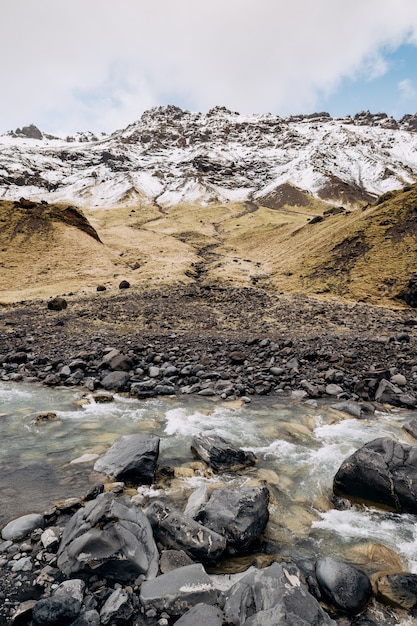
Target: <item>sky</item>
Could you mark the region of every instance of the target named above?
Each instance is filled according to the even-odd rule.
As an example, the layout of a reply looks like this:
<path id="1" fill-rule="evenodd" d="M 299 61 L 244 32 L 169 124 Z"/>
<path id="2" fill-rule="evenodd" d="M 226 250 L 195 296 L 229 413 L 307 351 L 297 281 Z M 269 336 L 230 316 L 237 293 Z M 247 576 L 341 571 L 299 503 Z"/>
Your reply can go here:
<path id="1" fill-rule="evenodd" d="M 384 112 L 398 119 L 404 114 L 417 112 L 417 0 L 257 0 L 81 0 L 0 0 L 0 133 L 33 123 L 45 132 L 64 134 L 79 131 L 112 132 L 138 120 L 144 111 L 154 106 L 173 104 L 189 110 L 205 112 L 217 105 L 245 114 L 269 112 L 280 116 L 326 110 L 334 117 L 353 115 L 359 111 Z"/>

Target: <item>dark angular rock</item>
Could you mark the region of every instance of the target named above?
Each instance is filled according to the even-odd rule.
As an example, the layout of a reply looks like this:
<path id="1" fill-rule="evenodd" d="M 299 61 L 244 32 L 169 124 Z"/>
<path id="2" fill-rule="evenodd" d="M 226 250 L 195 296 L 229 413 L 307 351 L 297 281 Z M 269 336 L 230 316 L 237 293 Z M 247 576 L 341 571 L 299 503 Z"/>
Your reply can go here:
<path id="1" fill-rule="evenodd" d="M 92 609 L 87 611 L 86 611 L 79 616 L 70 626 L 100 626 L 100 615 L 96 610 Z"/>
<path id="2" fill-rule="evenodd" d="M 127 592 L 122 589 L 116 589 L 107 599 L 100 612 L 100 618 L 101 624 L 126 624 L 131 617 L 134 609 L 132 601 Z"/>
<path id="3" fill-rule="evenodd" d="M 94 470 L 116 479 L 137 484 L 151 484 L 154 479 L 155 471 L 159 453 L 159 448 L 160 438 L 154 435 L 140 434 L 122 436 L 115 441 L 109 450 L 100 458 L 96 462 L 94 466 Z"/>
<path id="4" fill-rule="evenodd" d="M 389 438 L 378 438 L 366 444 L 354 453 L 343 462 L 334 478 L 333 487 L 335 493 L 355 501 L 363 502 L 373 505 L 381 505 L 399 512 L 417 513 L 417 446 L 412 446 L 395 441 Z"/>
<path id="5" fill-rule="evenodd" d="M 269 490 L 265 487 L 250 487 L 232 488 L 224 487 L 214 491 L 209 500 L 198 514 L 197 520 L 205 526 L 224 536 L 227 540 L 229 549 L 234 550 L 239 550 L 248 546 L 264 531 L 269 518 L 268 506 L 269 500 Z"/>
<path id="6" fill-rule="evenodd" d="M 236 470 L 254 465 L 256 461 L 255 453 L 237 448 L 219 436 L 208 433 L 200 433 L 192 437 L 191 450 L 207 464 L 217 472 L 224 471 L 229 469 Z"/>
<path id="7" fill-rule="evenodd" d="M 394 406 L 406 406 L 413 407 L 417 405 L 417 399 L 409 394 L 405 394 L 401 388 L 383 378 L 380 382 L 375 395 L 375 400 L 378 402 L 390 404 Z"/>
<path id="8" fill-rule="evenodd" d="M 134 579 L 141 574 L 149 578 L 155 577 L 158 571 L 159 555 L 154 541 L 151 527 L 148 520 L 142 511 L 133 506 L 129 507 L 115 499 L 112 494 L 105 493 L 88 503 L 86 507 L 77 511 L 66 525 L 58 552 L 58 567 L 68 576 L 78 572 L 109 574 L 124 579 Z"/>
<path id="9" fill-rule="evenodd" d="M 204 561 L 213 560 L 219 558 L 226 548 L 226 541 L 225 537 L 175 510 L 171 509 L 160 502 L 156 501 L 151 503 L 146 512 L 158 541 L 165 546 L 178 550 L 184 550 L 188 555 L 194 559 Z"/>
<path id="10" fill-rule="evenodd" d="M 54 596 L 39 600 L 32 610 L 32 615 L 33 621 L 36 626 L 64 626 L 71 623 L 77 618 L 80 613 L 81 607 L 80 601 L 69 596 L 60 595 L 56 597 Z"/>
<path id="11" fill-rule="evenodd" d="M 337 626 L 335 622 L 327 615 L 318 602 L 309 592 L 302 579 L 299 569 L 293 563 L 283 564 L 274 563 L 265 569 L 257 569 L 247 574 L 228 591 L 223 610 L 227 623 L 253 626 Z"/>
<path id="12" fill-rule="evenodd" d="M 316 576 L 321 591 L 326 599 L 336 608 L 350 615 L 354 615 L 361 612 L 365 607 L 371 597 L 372 589 L 370 581 L 367 575 L 349 564 L 330 557 L 326 557 L 318 561 L 316 565 Z"/>

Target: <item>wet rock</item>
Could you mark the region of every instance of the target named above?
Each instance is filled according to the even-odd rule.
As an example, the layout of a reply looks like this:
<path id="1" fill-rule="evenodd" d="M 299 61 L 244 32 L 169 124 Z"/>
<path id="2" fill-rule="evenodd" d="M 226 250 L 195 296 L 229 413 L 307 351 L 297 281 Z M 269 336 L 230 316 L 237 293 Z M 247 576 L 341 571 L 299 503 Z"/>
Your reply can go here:
<path id="1" fill-rule="evenodd" d="M 376 594 L 378 599 L 382 602 L 409 610 L 414 609 L 417 605 L 417 575 L 408 573 L 396 573 L 394 574 L 381 574 L 373 577 L 373 581 L 376 588 Z"/>
<path id="2" fill-rule="evenodd" d="M 126 622 L 131 618 L 134 609 L 132 601 L 128 594 L 122 589 L 116 589 L 109 597 L 106 601 L 100 612 L 100 617 L 101 623 L 105 625 L 110 623 L 117 624 L 122 624 Z"/>
<path id="3" fill-rule="evenodd" d="M 213 560 L 219 557 L 224 551 L 226 547 L 226 540 L 224 536 L 208 528 L 175 510 L 163 505 L 161 502 L 156 501 L 151 503 L 146 512 L 147 517 L 150 521 L 156 537 L 163 545 L 178 550 L 183 550 L 193 559 L 204 561 Z"/>
<path id="4" fill-rule="evenodd" d="M 326 557 L 318 561 L 316 565 L 316 575 L 320 590 L 327 601 L 336 608 L 350 615 L 354 615 L 359 613 L 364 609 L 370 598 L 372 593 L 372 587 L 369 579 L 366 574 L 347 563 L 330 557 Z"/>
<path id="5" fill-rule="evenodd" d="M 152 608 L 158 611 L 166 611 L 171 615 L 181 615 L 197 604 L 202 603 L 213 605 L 218 601 L 218 593 L 213 583 L 201 564 L 194 564 L 180 568 L 149 581 L 144 581 L 141 586 L 140 595 L 140 600 L 146 611 Z"/>
<path id="6" fill-rule="evenodd" d="M 191 450 L 209 466 L 218 472 L 229 470 L 237 470 L 254 465 L 256 461 L 255 453 L 237 448 L 219 436 L 208 433 L 200 433 L 192 437 Z"/>
<path id="7" fill-rule="evenodd" d="M 417 446 L 412 446 L 395 441 L 389 438 L 378 438 L 366 444 L 345 460 L 340 467 L 334 479 L 333 488 L 336 494 L 350 499 L 375 505 L 382 505 L 399 512 L 417 513 Z"/>
<path id="8" fill-rule="evenodd" d="M 236 624 L 245 624 L 245 626 L 284 626 L 288 625 L 307 626 L 337 626 L 335 622 L 327 615 L 318 602 L 309 592 L 302 579 L 299 569 L 292 563 L 282 564 L 274 563 L 267 568 L 253 571 L 248 574 L 233 586 L 227 594 L 225 604 L 223 609 L 227 623 Z"/>
<path id="9" fill-rule="evenodd" d="M 342 402 L 332 405 L 332 408 L 352 416 L 360 419 L 363 415 L 362 408 L 360 404 L 354 401 L 345 401 L 347 402 Z"/>
<path id="10" fill-rule="evenodd" d="M 20 517 L 9 522 L 2 530 L 1 534 L 3 539 L 14 541 L 21 539 L 37 528 L 43 528 L 45 523 L 42 515 L 33 513 L 21 516 Z"/>
<path id="11" fill-rule="evenodd" d="M 58 566 L 67 576 L 80 572 L 99 572 L 103 575 L 107 572 L 122 579 L 136 578 L 140 573 L 149 578 L 157 576 L 159 555 L 154 541 L 151 527 L 147 518 L 140 510 L 133 506 L 129 507 L 115 499 L 113 495 L 104 493 L 88 503 L 86 507 L 77 511 L 66 525 L 58 552 Z"/>
<path id="12" fill-rule="evenodd" d="M 114 371 L 109 373 L 102 379 L 101 384 L 103 388 L 109 391 L 120 391 L 124 390 L 130 378 L 129 372 L 121 371 Z"/>
<path id="13" fill-rule="evenodd" d="M 248 546 L 264 531 L 269 518 L 268 506 L 269 500 L 269 490 L 265 487 L 251 487 L 231 488 L 226 487 L 215 490 L 208 501 L 198 515 L 196 520 L 227 539 L 229 550 L 239 550 Z"/>
<path id="14" fill-rule="evenodd" d="M 404 430 L 408 433 L 415 439 L 417 439 L 417 417 L 409 422 L 403 425 Z"/>
<path id="15" fill-rule="evenodd" d="M 73 622 L 80 614 L 81 606 L 80 602 L 76 599 L 70 596 L 61 595 L 63 596 L 54 596 L 39 600 L 32 610 L 32 615 L 35 626 L 64 626 Z"/>
<path id="16" fill-rule="evenodd" d="M 97 460 L 94 466 L 95 471 L 103 473 L 112 478 L 137 484 L 151 484 L 154 479 L 155 471 L 159 453 L 159 448 L 160 438 L 154 435 L 140 434 L 122 436 L 115 441 L 107 453 Z"/>
<path id="17" fill-rule="evenodd" d="M 195 626 L 198 624 L 202 626 L 222 626 L 224 623 L 224 615 L 222 610 L 218 607 L 211 605 L 200 603 L 195 606 L 188 611 L 176 622 L 176 626 Z"/>

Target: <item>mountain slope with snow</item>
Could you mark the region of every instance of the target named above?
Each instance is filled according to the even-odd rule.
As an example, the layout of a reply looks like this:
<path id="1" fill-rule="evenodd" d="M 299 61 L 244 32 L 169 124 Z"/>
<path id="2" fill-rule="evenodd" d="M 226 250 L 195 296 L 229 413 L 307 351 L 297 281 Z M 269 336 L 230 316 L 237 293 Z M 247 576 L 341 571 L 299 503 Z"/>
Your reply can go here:
<path id="1" fill-rule="evenodd" d="M 163 208 L 180 204 L 204 204 L 214 201 L 251 202 L 272 208 L 283 206 L 308 204 L 311 197 L 346 206 L 368 203 L 381 194 L 417 181 L 417 116 L 408 115 L 398 121 L 381 114 L 364 113 L 342 119 L 333 119 L 325 113 L 283 119 L 272 115 L 240 115 L 217 106 L 206 114 L 187 112 L 173 106 L 152 109 L 144 113 L 140 120 L 110 135 L 96 136 L 86 133 L 63 139 L 44 134 L 33 125 L 0 136 L 0 198 L 14 200 L 22 196 L 37 200 L 72 202 L 89 208 L 143 205 L 152 204 Z"/>

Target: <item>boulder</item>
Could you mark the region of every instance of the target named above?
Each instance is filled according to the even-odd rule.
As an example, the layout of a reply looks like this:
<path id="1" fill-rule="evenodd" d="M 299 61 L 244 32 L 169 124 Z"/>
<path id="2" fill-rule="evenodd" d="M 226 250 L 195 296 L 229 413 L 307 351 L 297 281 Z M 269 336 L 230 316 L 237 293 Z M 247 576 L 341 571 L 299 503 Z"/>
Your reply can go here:
<path id="1" fill-rule="evenodd" d="M 32 618 L 35 626 L 64 626 L 71 623 L 79 616 L 81 608 L 80 601 L 70 596 L 60 595 L 39 600 L 34 606 L 32 610 Z"/>
<path id="2" fill-rule="evenodd" d="M 130 378 L 129 372 L 121 371 L 113 371 L 104 376 L 101 382 L 101 386 L 106 390 L 120 391 L 124 390 Z"/>
<path id="3" fill-rule="evenodd" d="M 399 512 L 417 513 L 417 447 L 397 442 L 387 437 L 373 440 L 355 452 L 342 463 L 333 481 L 333 489 L 336 494 L 353 500 L 371 505 L 380 505 Z"/>
<path id="4" fill-rule="evenodd" d="M 365 607 L 371 597 L 372 591 L 371 582 L 366 574 L 346 562 L 329 557 L 325 557 L 317 561 L 316 566 L 316 576 L 319 586 L 324 598 L 332 605 L 338 609 L 350 615 L 354 615 L 361 612 Z"/>
<path id="5" fill-rule="evenodd" d="M 223 536 L 204 526 L 174 509 L 170 509 L 162 503 L 158 501 L 153 501 L 147 510 L 146 514 L 152 526 L 155 535 L 158 541 L 165 546 L 177 550 L 182 550 L 192 558 L 197 560 L 206 561 L 216 559 L 223 553 L 226 548 L 226 540 Z"/>
<path id="6" fill-rule="evenodd" d="M 312 626 L 337 626 L 335 622 L 327 615 L 318 602 L 309 592 L 301 577 L 301 573 L 295 564 L 289 563 L 282 564 L 274 563 L 268 567 L 250 572 L 232 587 L 227 594 L 223 609 L 227 623 L 249 626 Z"/>
<path id="7" fill-rule="evenodd" d="M 117 480 L 125 481 L 137 484 L 150 484 L 153 482 L 159 453 L 159 447 L 160 439 L 156 435 L 140 434 L 129 435 L 123 436 L 116 440 L 107 452 L 97 460 L 93 469 Z"/>
<path id="8" fill-rule="evenodd" d="M 414 609 L 417 605 L 417 574 L 403 573 L 388 574 L 382 573 L 372 578 L 376 589 L 376 597 L 382 602 L 408 610 Z"/>
<path id="9" fill-rule="evenodd" d="M 65 575 L 69 576 L 78 572 L 108 574 L 124 579 L 134 579 L 141 574 L 150 579 L 155 577 L 158 571 L 159 555 L 154 541 L 151 527 L 145 514 L 134 506 L 127 506 L 116 499 L 112 494 L 104 493 L 88 503 L 86 507 L 77 511 L 66 525 L 58 552 L 58 566 Z"/>
<path id="10" fill-rule="evenodd" d="M 63 310 L 67 308 L 67 302 L 64 298 L 60 297 L 55 297 L 48 301 L 47 306 L 49 310 L 58 311 L 59 311 Z"/>
<path id="11" fill-rule="evenodd" d="M 375 400 L 381 403 L 390 404 L 394 406 L 400 406 L 413 407 L 417 405 L 417 400 L 415 397 L 405 393 L 400 387 L 385 379 L 382 379 L 379 384 L 375 396 Z"/>
<path id="12" fill-rule="evenodd" d="M 201 564 L 194 564 L 180 568 L 151 580 L 144 581 L 141 586 L 140 595 L 140 600 L 145 610 L 153 609 L 159 612 L 165 611 L 172 615 L 181 615 L 199 603 L 214 605 L 218 599 L 218 593 L 213 583 Z"/>
<path id="13" fill-rule="evenodd" d="M 245 548 L 253 542 L 264 530 L 269 518 L 268 506 L 269 500 L 269 490 L 265 487 L 250 487 L 232 488 L 225 487 L 215 490 L 208 501 L 198 514 L 196 520 L 227 539 L 229 549 L 233 551 Z"/>
<path id="14" fill-rule="evenodd" d="M 45 523 L 42 515 L 33 513 L 34 514 L 27 514 L 10 521 L 2 530 L 1 535 L 4 540 L 16 541 L 24 537 L 37 528 L 43 528 Z"/>
<path id="15" fill-rule="evenodd" d="M 112 358 L 109 363 L 111 369 L 115 371 L 122 371 L 129 372 L 133 367 L 133 363 L 131 358 L 126 355 L 118 354 Z"/>
<path id="16" fill-rule="evenodd" d="M 192 437 L 191 449 L 194 453 L 213 469 L 218 472 L 229 470 L 236 470 L 255 465 L 256 460 L 255 453 L 237 448 L 218 435 L 207 433 L 200 433 Z"/>

